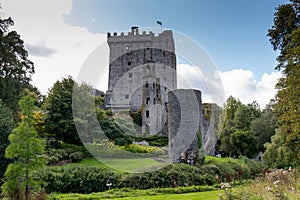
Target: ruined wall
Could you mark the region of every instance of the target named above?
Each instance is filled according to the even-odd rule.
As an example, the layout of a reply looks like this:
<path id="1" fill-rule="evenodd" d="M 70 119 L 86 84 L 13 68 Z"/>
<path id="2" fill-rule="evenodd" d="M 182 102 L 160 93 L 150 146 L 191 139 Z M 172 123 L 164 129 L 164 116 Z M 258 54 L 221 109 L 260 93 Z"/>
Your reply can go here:
<path id="1" fill-rule="evenodd" d="M 169 155 L 173 162 L 175 162 L 180 158 L 181 154 L 187 151 L 188 149 L 193 150 L 199 150 L 198 139 L 199 134 L 201 138 L 202 120 L 202 107 L 201 92 L 197 90 L 189 89 L 181 89 L 177 90 L 171 91 L 168 94 L 169 103 L 168 106 L 168 112 L 169 134 Z"/>

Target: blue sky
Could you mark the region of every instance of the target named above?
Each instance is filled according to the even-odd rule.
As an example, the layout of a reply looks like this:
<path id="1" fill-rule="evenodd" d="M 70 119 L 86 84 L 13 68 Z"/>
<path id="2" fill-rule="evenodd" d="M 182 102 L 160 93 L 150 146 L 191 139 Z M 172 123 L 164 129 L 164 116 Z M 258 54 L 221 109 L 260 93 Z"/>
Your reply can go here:
<path id="1" fill-rule="evenodd" d="M 46 94 L 56 81 L 68 75 L 78 78 L 81 69 L 87 59 L 98 46 L 106 43 L 106 32 L 128 32 L 131 26 L 160 28 L 156 23 L 157 20 L 162 21 L 164 29 L 170 29 L 186 35 L 200 44 L 209 55 L 218 69 L 225 93 L 225 98 L 231 95 L 239 99 L 244 103 L 249 103 L 255 100 L 263 107 L 276 94 L 275 85 L 281 74 L 275 70 L 277 53 L 273 51 L 267 37 L 268 29 L 272 27 L 275 10 L 280 4 L 288 3 L 287 0 L 198 0 L 173 1 L 169 0 L 72 0 L 1 0 L 0 17 L 12 17 L 15 23 L 14 28 L 21 36 L 29 53 L 29 58 L 35 63 L 35 73 L 32 78 L 32 83 L 39 88 L 42 93 Z M 182 75 L 192 88 L 205 91 L 201 85 L 201 79 L 190 66 L 183 64 L 178 58 L 177 72 Z M 105 91 L 107 87 L 107 73 L 100 76 L 105 77 L 100 81 L 98 89 Z M 100 54 L 96 54 L 95 63 L 102 59 L 108 61 L 108 45 L 107 52 Z M 204 102 L 209 101 L 203 94 Z M 103 68 L 108 72 L 108 64 Z M 96 72 L 99 67 L 95 66 Z"/>
<path id="2" fill-rule="evenodd" d="M 73 8 L 70 14 L 64 16 L 65 21 L 70 24 L 82 27 L 86 27 L 90 32 L 99 33 L 128 31 L 131 26 L 136 25 L 142 27 L 149 27 L 158 26 L 155 21 L 159 20 L 163 22 L 163 27 L 167 29 L 172 29 L 185 34 L 191 37 L 204 47 L 215 63 L 218 69 L 225 71 L 239 68 L 252 70 L 256 78 L 260 77 L 263 73 L 269 73 L 273 71 L 276 64 L 276 52 L 274 52 L 266 36 L 268 29 L 272 27 L 275 9 L 278 5 L 289 2 L 285 0 L 254 0 L 250 1 L 242 0 L 197 0 L 178 1 L 166 0 L 154 0 L 150 1 L 130 0 L 125 1 L 117 0 L 75 0 L 73 3 Z"/>

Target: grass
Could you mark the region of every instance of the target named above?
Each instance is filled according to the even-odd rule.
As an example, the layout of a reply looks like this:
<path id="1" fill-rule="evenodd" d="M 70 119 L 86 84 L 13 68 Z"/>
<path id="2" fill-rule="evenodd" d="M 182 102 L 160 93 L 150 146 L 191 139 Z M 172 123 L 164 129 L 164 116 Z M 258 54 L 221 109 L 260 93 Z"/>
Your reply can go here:
<path id="1" fill-rule="evenodd" d="M 220 191 L 209 191 L 205 192 L 201 192 L 182 194 L 173 194 L 165 195 L 149 196 L 135 197 L 121 198 L 117 198 L 114 200 L 213 200 L 218 199 L 218 198 Z"/>
<path id="2" fill-rule="evenodd" d="M 81 165 L 86 165 L 104 167 L 111 169 L 112 171 L 122 173 L 127 172 L 131 173 L 136 172 L 142 172 L 146 170 L 156 169 L 154 168 L 156 167 L 160 167 L 161 165 L 159 162 L 150 158 L 134 158 L 130 159 L 128 158 L 124 159 L 116 158 L 104 158 L 99 161 L 97 159 L 93 158 L 86 158 L 84 159 L 78 163 L 73 163 L 66 165 L 68 166 Z"/>
<path id="3" fill-rule="evenodd" d="M 206 156 L 205 158 L 205 162 L 208 163 L 225 163 L 232 162 L 237 163 L 241 163 L 243 162 L 239 159 L 227 158 L 222 158 L 211 156 Z"/>
<path id="4" fill-rule="evenodd" d="M 137 158 L 127 159 L 109 158 L 104 158 L 106 159 L 101 159 L 101 163 L 102 162 L 109 167 L 122 172 L 136 173 L 137 172 L 143 172 L 147 170 L 151 170 L 151 168 L 155 169 L 155 167 L 159 167 L 161 164 L 157 161 L 154 160 L 150 158 Z"/>
<path id="5" fill-rule="evenodd" d="M 52 194 L 52 199 L 72 200 L 81 199 L 81 200 L 88 199 L 113 199 L 118 200 L 123 199 L 128 200 L 132 199 L 136 200 L 143 199 L 147 200 L 148 199 L 153 199 L 157 200 L 170 199 L 174 200 L 178 199 L 182 200 L 187 199 L 217 199 L 220 193 L 223 193 L 223 191 L 214 189 L 216 188 L 205 186 L 193 186 L 191 187 L 167 188 L 163 188 L 144 190 L 135 190 L 126 188 L 120 189 L 116 189 L 104 192 L 88 194 Z"/>

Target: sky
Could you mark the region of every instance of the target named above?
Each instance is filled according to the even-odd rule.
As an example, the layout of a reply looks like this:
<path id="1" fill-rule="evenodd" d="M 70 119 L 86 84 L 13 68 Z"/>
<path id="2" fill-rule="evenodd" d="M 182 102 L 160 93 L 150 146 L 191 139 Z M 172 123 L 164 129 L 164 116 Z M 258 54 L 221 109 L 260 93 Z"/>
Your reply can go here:
<path id="1" fill-rule="evenodd" d="M 222 81 L 226 98 L 230 95 L 240 99 L 244 103 L 249 103 L 256 100 L 263 108 L 276 93 L 274 88 L 277 80 L 280 76 L 280 72 L 275 71 L 277 52 L 273 51 L 267 36 L 268 29 L 272 27 L 275 9 L 280 4 L 288 3 L 288 0 L 254 0 L 250 1 L 238 0 L 187 0 L 183 1 L 161 0 L 142 1 L 138 0 L 26 0 L 20 1 L 14 0 L 1 0 L 0 17 L 6 17 L 11 16 L 15 22 L 14 29 L 20 34 L 29 53 L 29 57 L 35 64 L 36 73 L 32 76 L 33 82 L 45 95 L 56 81 L 70 75 L 76 78 L 86 60 L 99 45 L 106 43 L 106 32 L 128 32 L 131 26 L 160 28 L 156 20 L 162 21 L 164 30 L 169 29 L 185 35 L 202 47 L 214 63 Z M 181 59 L 177 59 L 178 72 L 188 81 L 192 88 L 204 89 L 197 85 L 199 81 L 193 70 Z M 99 89 L 106 90 L 107 77 L 98 85 Z M 109 55 L 105 53 L 99 57 Z"/>

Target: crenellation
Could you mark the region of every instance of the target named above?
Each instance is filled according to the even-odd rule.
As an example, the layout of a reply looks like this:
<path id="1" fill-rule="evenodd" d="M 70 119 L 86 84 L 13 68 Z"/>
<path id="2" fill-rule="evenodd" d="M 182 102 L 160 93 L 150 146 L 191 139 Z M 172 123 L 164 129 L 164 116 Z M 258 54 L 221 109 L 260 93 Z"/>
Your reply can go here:
<path id="1" fill-rule="evenodd" d="M 177 88 L 176 71 L 176 60 L 173 36 L 171 31 L 164 31 L 156 36 L 152 31 L 139 33 L 138 27 L 132 27 L 130 32 L 126 35 L 124 33 L 119 35 L 115 33 L 112 36 L 109 32 L 107 41 L 110 48 L 109 83 L 108 89 L 105 101 L 105 105 L 114 109 L 128 109 L 137 110 L 143 107 L 143 119 L 142 132 L 150 135 L 159 134 L 167 135 L 167 120 L 166 107 L 168 99 L 167 92 Z M 168 43 L 173 45 L 165 46 L 167 39 Z M 150 100 L 146 101 L 147 97 Z"/>
<path id="2" fill-rule="evenodd" d="M 181 155 L 191 151 L 195 155 L 199 152 L 199 148 L 203 145 L 198 143 L 201 136 L 204 143 L 210 139 L 206 137 L 206 132 L 214 130 L 208 130 L 207 125 L 203 126 L 203 120 L 201 92 L 197 90 L 187 89 L 181 89 L 177 90 L 177 77 L 175 47 L 172 30 L 166 30 L 156 36 L 152 31 L 139 33 L 139 28 L 135 26 L 126 34 L 122 31 L 119 36 L 117 33 L 107 33 L 107 40 L 110 50 L 109 73 L 108 90 L 105 97 L 105 107 L 117 111 L 131 110 L 135 111 L 142 110 L 142 121 L 141 136 L 158 135 L 164 135 L 169 136 L 169 156 L 175 162 L 180 161 Z"/>

